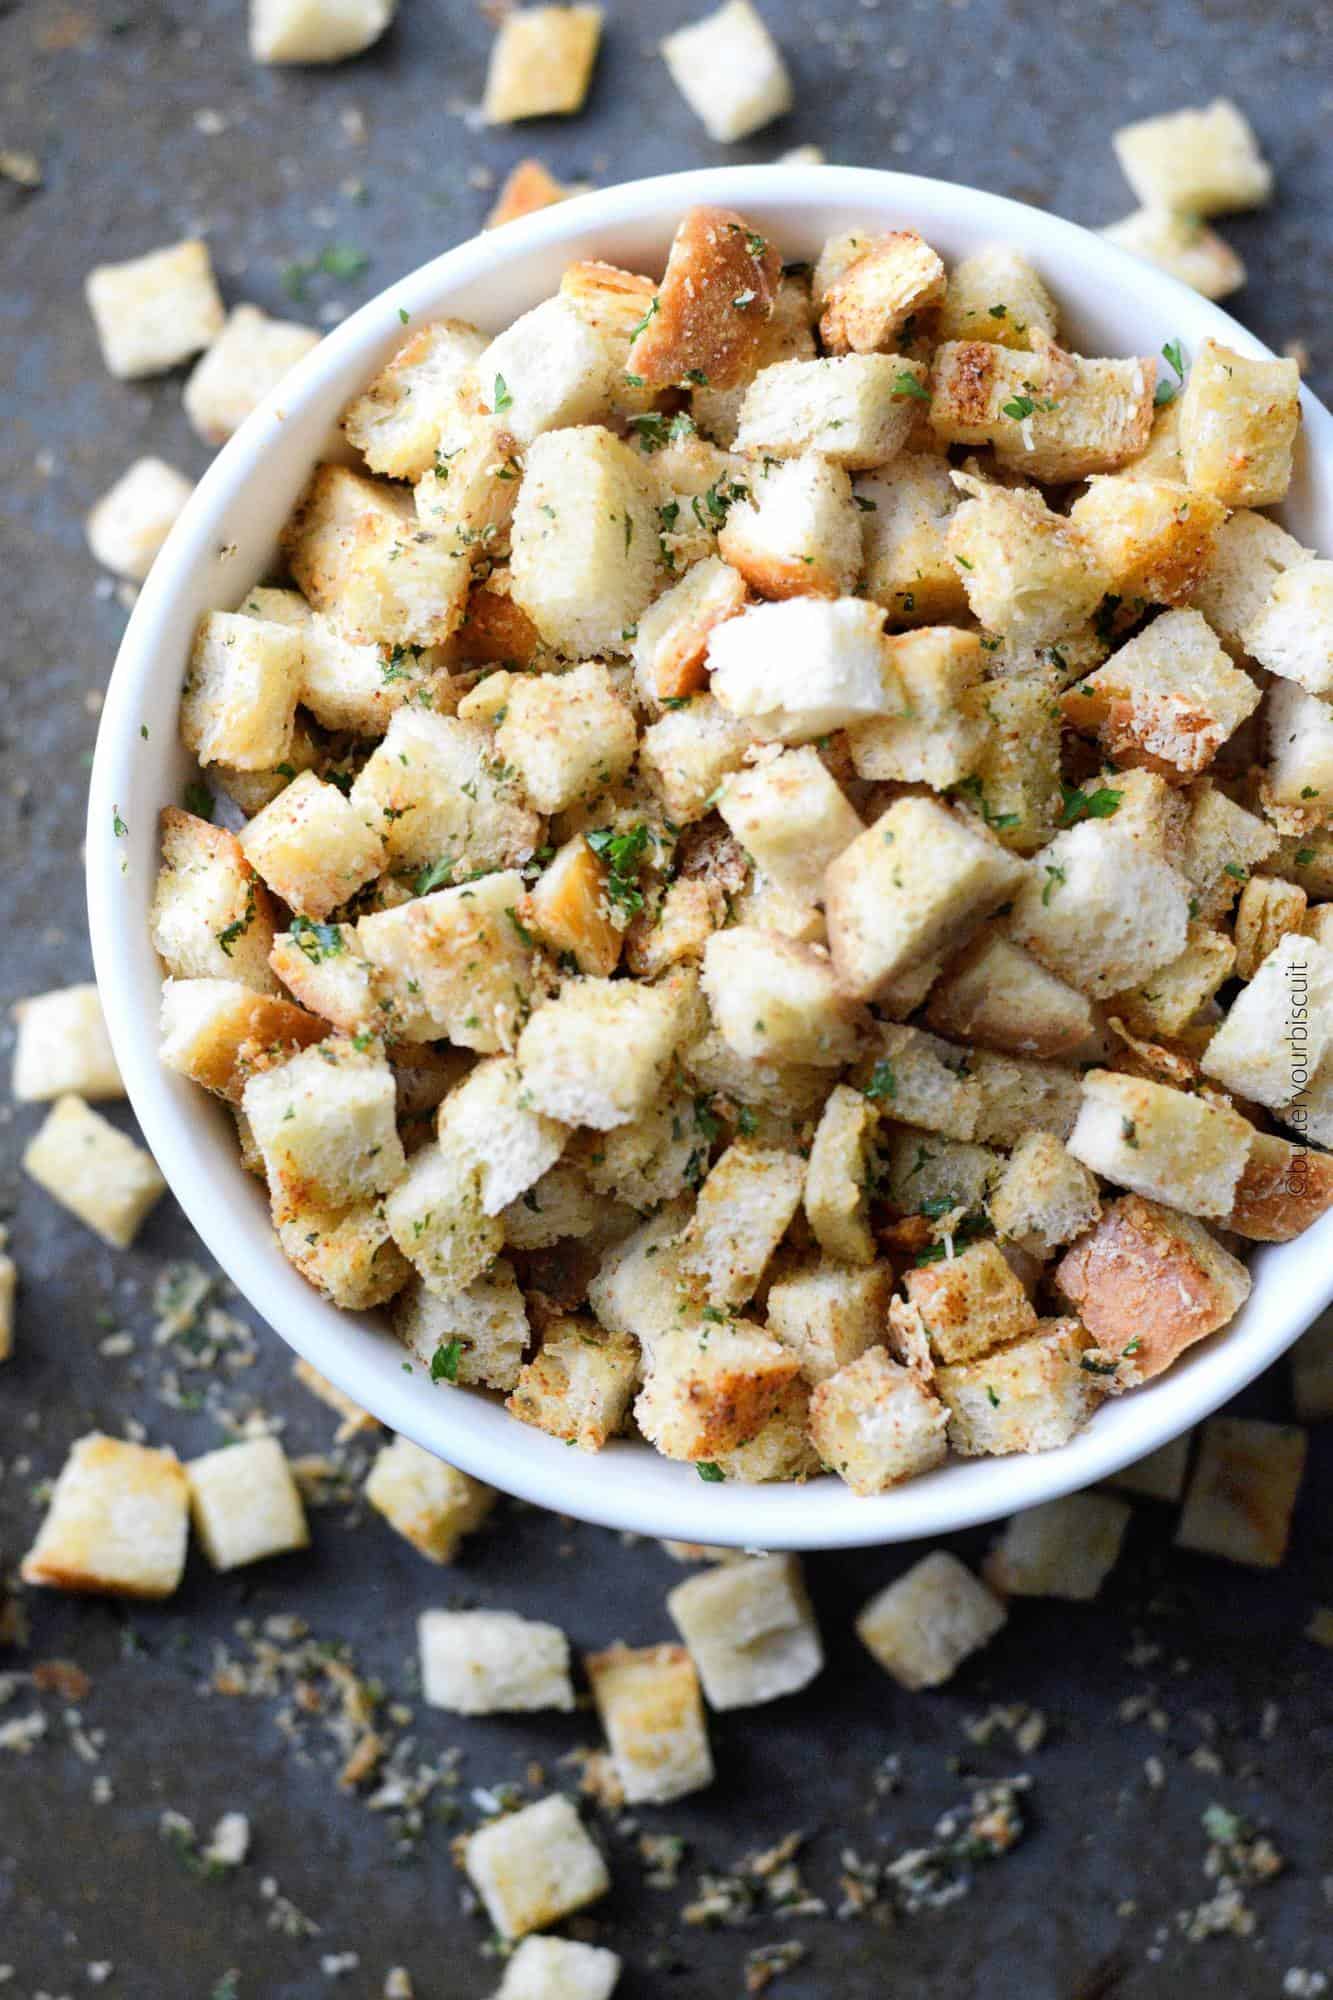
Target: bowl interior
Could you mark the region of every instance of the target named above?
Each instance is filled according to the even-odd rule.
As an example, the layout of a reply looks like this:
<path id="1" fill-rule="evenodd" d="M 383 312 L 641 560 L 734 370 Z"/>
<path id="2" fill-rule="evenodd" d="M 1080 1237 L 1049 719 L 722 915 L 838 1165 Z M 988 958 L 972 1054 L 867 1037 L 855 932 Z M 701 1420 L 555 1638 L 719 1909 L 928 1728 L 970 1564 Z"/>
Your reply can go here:
<path id="1" fill-rule="evenodd" d="M 115 1050 L 144 1136 L 191 1221 L 236 1286 L 295 1349 L 384 1422 L 476 1476 L 537 1503 L 608 1525 L 683 1539 L 777 1548 L 850 1546 L 935 1535 L 1014 1511 L 1088 1484 L 1152 1450 L 1226 1400 L 1281 1352 L 1333 1296 L 1333 1216 L 1293 1244 L 1263 1248 L 1253 1257 L 1254 1291 L 1242 1315 L 1147 1389 L 1105 1406 L 1072 1444 L 1046 1455 L 956 1462 L 876 1499 L 858 1499 L 833 1477 L 798 1486 L 711 1485 L 644 1446 L 620 1440 L 592 1458 L 519 1424 L 487 1397 L 433 1386 L 372 1315 L 348 1315 L 321 1301 L 276 1249 L 261 1188 L 242 1168 L 226 1109 L 157 1062 L 156 1033 L 162 974 L 149 940 L 148 914 L 157 864 L 156 814 L 180 798 L 191 768 L 177 738 L 177 703 L 194 627 L 205 610 L 235 608 L 247 588 L 272 573 L 279 532 L 315 460 L 341 450 L 335 422 L 343 405 L 405 337 L 405 328 L 448 313 L 496 331 L 553 291 L 570 260 L 593 256 L 657 273 L 682 210 L 704 200 L 738 207 L 791 258 L 813 258 L 828 233 L 859 224 L 917 227 L 950 261 L 999 239 L 1029 254 L 1059 300 L 1070 345 L 1090 353 L 1156 353 L 1174 338 L 1191 354 L 1209 334 L 1254 355 L 1269 351 L 1212 304 L 1077 227 L 1019 204 L 946 183 L 859 169 L 769 167 L 682 174 L 587 195 L 453 250 L 389 288 L 325 339 L 219 454 L 174 531 L 135 607 L 104 703 L 90 792 L 87 869 L 94 958 Z M 1282 518 L 1308 546 L 1333 548 L 1333 418 L 1307 394 L 1298 472 Z"/>

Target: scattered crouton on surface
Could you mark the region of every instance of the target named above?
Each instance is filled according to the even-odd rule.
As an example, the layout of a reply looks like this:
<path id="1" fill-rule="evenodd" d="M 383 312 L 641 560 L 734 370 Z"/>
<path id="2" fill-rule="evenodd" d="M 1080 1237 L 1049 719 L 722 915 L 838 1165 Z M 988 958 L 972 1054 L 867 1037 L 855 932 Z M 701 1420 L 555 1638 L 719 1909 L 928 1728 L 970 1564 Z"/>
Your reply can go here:
<path id="1" fill-rule="evenodd" d="M 221 330 L 225 316 L 205 242 L 191 238 L 125 263 L 96 266 L 85 279 L 85 292 L 109 373 L 124 380 L 164 373 L 208 346 Z"/>
<path id="2" fill-rule="evenodd" d="M 823 1649 L 797 1556 L 783 1554 L 733 1561 L 684 1581 L 667 1596 L 667 1608 L 694 1661 L 709 1705 L 719 1711 L 759 1705 L 795 1692 L 809 1684 L 824 1667 Z"/>
<path id="3" fill-rule="evenodd" d="M 1263 205 L 1272 193 L 1273 177 L 1246 117 L 1230 99 L 1217 98 L 1205 109 L 1187 108 L 1134 122 L 1113 133 L 1113 144 L 1123 172 L 1146 209 L 1182 216 L 1204 217 Z"/>
<path id="4" fill-rule="evenodd" d="M 912 1691 L 941 1685 L 950 1680 L 967 1657 L 987 1644 L 1006 1623 L 1006 1607 L 953 1554 L 938 1549 L 919 1561 L 864 1605 L 855 1622 L 858 1636 L 880 1665 L 902 1686 Z"/>
<path id="5" fill-rule="evenodd" d="M 281 1553 L 309 1546 L 309 1534 L 300 1493 L 280 1442 L 274 1436 L 243 1439 L 187 1463 L 186 1471 L 192 1520 L 209 1561 L 216 1570 L 227 1571 Z"/>
<path id="6" fill-rule="evenodd" d="M 634 1649 L 619 1643 L 585 1657 L 585 1666 L 626 1804 L 662 1804 L 708 1787 L 714 1775 L 696 1665 L 684 1646 L 664 1644 Z"/>
<path id="7" fill-rule="evenodd" d="M 598 1946 L 556 1937 L 529 1936 L 523 1939 L 506 1962 L 501 1983 L 493 2000 L 609 2000 L 620 1976 L 622 1961 L 614 1952 Z"/>
<path id="8" fill-rule="evenodd" d="M 136 460 L 95 505 L 86 518 L 85 529 L 89 546 L 96 560 L 115 574 L 137 582 L 143 580 L 193 491 L 193 483 L 160 458 L 144 457 Z"/>
<path id="9" fill-rule="evenodd" d="M 371 1506 L 401 1535 L 433 1563 L 451 1563 L 463 1537 L 479 1527 L 493 1508 L 497 1495 L 489 1488 L 438 1459 L 404 1437 L 398 1437 L 379 1451 L 365 1482 L 364 1493 Z"/>
<path id="10" fill-rule="evenodd" d="M 660 47 L 673 80 L 714 141 L 725 143 L 741 140 L 790 110 L 793 102 L 792 86 L 780 51 L 751 0 L 728 0 L 713 13 L 666 37 Z"/>
<path id="11" fill-rule="evenodd" d="M 321 64 L 341 61 L 362 53 L 382 36 L 394 16 L 396 0 L 250 0 L 250 53 L 256 62 L 268 64 Z"/>
<path id="12" fill-rule="evenodd" d="M 529 118 L 578 113 L 587 95 L 601 35 L 603 16 L 600 6 L 574 4 L 516 8 L 503 17 L 491 52 L 482 111 L 488 125 L 512 123 Z"/>
<path id="13" fill-rule="evenodd" d="M 1209 338 L 1195 356 L 1180 402 L 1180 437 L 1183 468 L 1189 485 L 1233 508 L 1252 508 L 1275 504 L 1285 497 L 1291 480 L 1294 445 L 1300 421 L 1298 364 L 1292 359 L 1252 359 Z"/>
<path id="14" fill-rule="evenodd" d="M 947 1452 L 947 1412 L 915 1371 L 892 1360 L 884 1348 L 876 1344 L 815 1387 L 810 1404 L 810 1435 L 823 1463 L 859 1495 L 878 1494 L 943 1462 Z"/>
<path id="15" fill-rule="evenodd" d="M 1195 214 L 1183 215 L 1146 207 L 1099 231 L 1105 239 L 1176 277 L 1206 298 L 1219 301 L 1246 283 L 1246 267 L 1236 252 Z"/>
<path id="16" fill-rule="evenodd" d="M 1292 1516 L 1305 1465 L 1307 1439 L 1303 1429 L 1255 1420 L 1219 1416 L 1204 1424 L 1200 1449 L 1175 1534 L 1176 1546 L 1258 1568 L 1278 1568 L 1285 1557 Z"/>
<path id="17" fill-rule="evenodd" d="M 15 1004 L 16 1031 L 12 1084 L 14 1098 L 21 1102 L 49 1101 L 70 1093 L 93 1101 L 124 1097 L 125 1092 L 107 1031 L 96 984 L 84 983 L 32 996 Z"/>
<path id="18" fill-rule="evenodd" d="M 231 311 L 224 326 L 190 375 L 182 395 L 185 412 L 196 432 L 207 444 L 220 445 L 226 441 L 301 359 L 319 343 L 319 332 L 296 323 L 274 319 L 254 306 L 239 305 Z"/>
<path id="19" fill-rule="evenodd" d="M 577 190 L 558 181 L 540 159 L 528 158 L 517 162 L 505 178 L 497 198 L 487 216 L 485 227 L 490 230 L 563 201 Z"/>
<path id="20" fill-rule="evenodd" d="M 59 1476 L 39 1532 L 20 1569 L 27 1584 L 75 1592 L 152 1599 L 168 1598 L 179 1584 L 185 1563 L 189 1515 L 186 1473 L 173 1453 L 93 1433 L 75 1441 Z"/>
<path id="21" fill-rule="evenodd" d="M 1179 1501 L 1184 1492 L 1191 1453 L 1193 1432 L 1186 1432 L 1155 1451 L 1123 1468 L 1108 1478 L 1109 1485 L 1138 1496 L 1172 1502 Z"/>
<path id="22" fill-rule="evenodd" d="M 1132 1510 L 1124 1503 L 1102 1493 L 1076 1493 L 1034 1508 L 1012 1518 L 982 1565 L 986 1583 L 1001 1596 L 1046 1596 L 1081 1602 L 1095 1599 L 1118 1556 Z"/>
<path id="23" fill-rule="evenodd" d="M 58 1097 L 42 1126 L 21 1155 L 23 1168 L 49 1194 L 115 1249 L 128 1249 L 148 1213 L 166 1190 L 166 1184 L 149 1154 L 93 1110 L 78 1095 L 68 1094 Z"/>
<path id="24" fill-rule="evenodd" d="M 574 1694 L 570 1677 L 568 1641 L 559 1627 L 498 1610 L 425 1610 L 417 1619 L 422 1693 L 427 1704 L 459 1714 L 476 1715 L 550 1709 L 573 1710 Z"/>
<path id="25" fill-rule="evenodd" d="M 469 1838 L 465 1852 L 465 1868 L 498 1932 L 509 1941 L 546 1927 L 605 1895 L 612 1884 L 603 1857 L 583 1826 L 575 1806 L 564 1795 L 554 1794 L 487 1824 Z"/>
<path id="26" fill-rule="evenodd" d="M 1052 1450 L 1068 1442 L 1090 1417 L 1106 1387 L 1098 1376 L 1082 1367 L 1088 1336 L 1077 1319 L 1039 1320 L 1033 1333 L 974 1360 L 938 1368 L 934 1386 L 949 1412 L 949 1443 L 962 1457 Z"/>

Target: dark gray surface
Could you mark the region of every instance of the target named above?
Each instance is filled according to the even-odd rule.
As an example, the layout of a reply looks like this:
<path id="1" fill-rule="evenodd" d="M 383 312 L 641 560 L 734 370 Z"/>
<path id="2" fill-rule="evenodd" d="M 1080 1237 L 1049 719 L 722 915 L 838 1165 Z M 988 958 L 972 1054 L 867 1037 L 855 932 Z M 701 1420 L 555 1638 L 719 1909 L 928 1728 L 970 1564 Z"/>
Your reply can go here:
<path id="1" fill-rule="evenodd" d="M 1245 4 L 881 4 L 769 5 L 797 77 L 798 111 L 745 147 L 711 147 L 665 79 L 652 42 L 690 10 L 623 9 L 612 21 L 587 116 L 569 125 L 479 134 L 460 115 L 479 94 L 490 30 L 479 10 L 412 0 L 388 41 L 363 61 L 324 73 L 256 72 L 245 57 L 239 4 L 0 5 L 0 142 L 38 154 L 45 185 L 30 195 L 0 183 L 1 488 L 9 517 L 0 597 L 8 696 L 0 723 L 0 859 L 6 887 L 0 1001 L 86 975 L 80 849 L 86 758 L 124 613 L 99 587 L 80 532 L 83 512 L 134 455 L 150 449 L 195 472 L 206 460 L 179 412 L 179 380 L 120 386 L 103 374 L 79 289 L 87 266 L 206 229 L 227 294 L 299 316 L 360 298 L 476 227 L 494 195 L 472 181 L 537 150 L 561 177 L 608 180 L 821 142 L 831 158 L 945 174 L 1098 223 L 1129 208 L 1107 141 L 1126 116 L 1230 91 L 1249 109 L 1278 172 L 1276 208 L 1223 225 L 1253 273 L 1234 309 L 1275 346 L 1302 339 L 1324 395 L 1333 369 L 1325 304 L 1333 195 L 1326 9 Z M 719 1780 L 712 1791 L 639 1821 L 690 1841 L 678 1890 L 644 1888 L 632 1838 L 599 1816 L 617 1886 L 588 1929 L 626 1953 L 625 1997 L 741 1994 L 746 1951 L 792 1935 L 810 1955 L 774 1989 L 793 2000 L 914 1995 L 1156 2000 L 1185 1991 L 1278 1996 L 1288 1967 L 1331 1973 L 1328 1656 L 1302 1636 L 1312 1605 L 1330 1596 L 1333 1455 L 1316 1437 L 1286 1569 L 1264 1577 L 1170 1551 L 1171 1510 L 1141 1503 L 1121 1567 L 1097 1607 L 1020 1604 L 1001 1640 L 942 1694 L 909 1698 L 883 1679 L 849 1634 L 854 1609 L 920 1550 L 821 1556 L 808 1564 L 831 1664 L 807 1697 L 714 1721 Z M 219 1582 L 197 1561 L 170 1607 L 127 1613 L 29 1592 L 30 1648 L 0 1657 L 0 1672 L 72 1658 L 92 1677 L 82 1728 L 104 1734 L 97 1764 L 80 1755 L 63 1701 L 20 1682 L 0 1724 L 42 1708 L 50 1729 L 27 1757 L 0 1750 L 0 1960 L 23 1998 L 89 1991 L 88 1963 L 113 1961 L 107 1992 L 151 2000 L 206 1996 L 229 1967 L 245 2000 L 379 1991 L 389 1965 L 410 1966 L 420 2000 L 477 2000 L 499 1982 L 480 1918 L 463 1914 L 448 1841 L 478 1815 L 469 1788 L 524 1777 L 533 1757 L 568 1786 L 556 1758 L 597 1735 L 586 1716 L 465 1725 L 426 1710 L 390 1735 L 416 1734 L 422 1762 L 461 1746 L 460 1819 L 430 1818 L 416 1859 L 396 1857 L 392 1825 L 336 1788 L 337 1753 L 316 1720 L 303 1747 L 282 1724 L 291 1694 L 235 1699 L 198 1692 L 238 1619 L 295 1612 L 409 1704 L 416 1611 L 460 1599 L 557 1618 L 580 1647 L 669 1636 L 661 1599 L 682 1572 L 655 1547 L 506 1506 L 453 1571 L 435 1572 L 373 1519 L 357 1525 L 337 1506 L 314 1515 L 314 1551 Z M 5 1114 L 0 1187 L 23 1277 L 17 1357 L 0 1373 L 0 1562 L 14 1566 L 38 1518 L 37 1491 L 78 1433 L 137 1419 L 187 1456 L 220 1440 L 210 1415 L 162 1400 L 173 1353 L 151 1347 L 149 1292 L 164 1259 L 193 1254 L 187 1229 L 165 1202 L 130 1255 L 116 1259 L 20 1179 L 16 1156 L 36 1117 Z M 841 1848 L 880 1858 L 920 1842 L 971 1781 L 1021 1770 L 1032 1776 L 1030 1833 L 955 1906 L 887 1924 L 763 1917 L 713 1935 L 678 1922 L 695 1878 L 798 1826 L 812 1834 L 806 1879 L 833 1902 Z M 1288 1869 L 1251 1893 L 1255 1935 L 1187 1943 L 1176 1916 L 1208 1896 L 1199 1812 L 1216 1799 L 1275 1829 Z M 282 1412 L 291 1451 L 327 1449 L 335 1420 L 290 1383 L 286 1351 L 261 1331 L 256 1366 L 224 1380 L 228 1405 Z M 207 1826 L 229 1807 L 253 1816 L 253 1859 L 224 1882 L 191 1874 L 157 1833 L 164 1806 Z M 969 1743 L 961 1724 L 997 1702 L 1043 1708 L 1050 1735 L 1035 1753 Z M 283 295 L 281 268 L 336 241 L 372 255 L 356 285 L 318 279 L 299 308 Z M 291 1940 L 268 1927 L 270 1874 L 322 1935 Z M 1244 1399 L 1252 1412 L 1288 1413 L 1283 1370 Z M 331 1985 L 319 1957 L 350 1950 L 362 1963 Z M 110 1327 L 134 1331 L 133 1356 L 98 1352 Z M 901 1789 L 876 1786 L 885 1757 L 900 1759 Z M 343 114 L 364 115 L 366 143 L 348 140 Z"/>

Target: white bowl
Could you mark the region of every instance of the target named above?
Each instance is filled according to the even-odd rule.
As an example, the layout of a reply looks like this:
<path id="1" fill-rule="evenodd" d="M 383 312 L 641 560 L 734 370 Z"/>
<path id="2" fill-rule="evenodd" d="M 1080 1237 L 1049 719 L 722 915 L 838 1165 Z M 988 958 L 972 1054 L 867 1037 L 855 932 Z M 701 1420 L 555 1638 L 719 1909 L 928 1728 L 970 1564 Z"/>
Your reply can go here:
<path id="1" fill-rule="evenodd" d="M 1211 303 L 1077 226 L 1008 200 L 949 183 L 855 168 L 772 166 L 708 170 L 634 183 L 583 196 L 452 250 L 393 285 L 327 336 L 217 457 L 175 528 L 137 602 L 107 691 L 91 783 L 86 873 L 96 971 L 119 1064 L 145 1137 L 184 1211 L 236 1287 L 300 1354 L 385 1423 L 473 1475 L 536 1503 L 600 1523 L 666 1537 L 778 1549 L 876 1544 L 939 1534 L 1014 1512 L 1096 1481 L 1163 1444 L 1223 1403 L 1278 1356 L 1333 1297 L 1333 1217 L 1296 1242 L 1255 1253 L 1253 1294 L 1241 1316 L 1150 1387 L 1106 1405 L 1074 1442 L 1051 1454 L 954 1462 L 877 1499 L 857 1498 L 831 1476 L 803 1486 L 720 1486 L 629 1441 L 589 1457 L 518 1423 L 487 1397 L 433 1386 L 372 1315 L 347 1315 L 321 1300 L 278 1252 L 260 1187 L 242 1169 L 226 1109 L 158 1063 L 157 1021 L 162 975 L 148 936 L 160 806 L 179 800 L 190 769 L 176 732 L 179 692 L 195 622 L 207 610 L 232 607 L 271 568 L 279 531 L 317 458 L 330 447 L 339 410 L 404 338 L 403 322 L 454 314 L 496 331 L 553 291 L 570 260 L 597 256 L 634 269 L 660 270 L 676 221 L 691 204 L 714 201 L 740 209 L 790 257 L 812 257 L 828 234 L 860 223 L 917 227 L 950 261 L 999 239 L 1030 255 L 1058 297 L 1073 347 L 1092 354 L 1154 353 L 1177 337 L 1191 354 L 1208 335 L 1256 356 L 1270 351 Z M 1333 550 L 1333 417 L 1306 394 L 1300 463 L 1284 519 L 1306 544 Z"/>

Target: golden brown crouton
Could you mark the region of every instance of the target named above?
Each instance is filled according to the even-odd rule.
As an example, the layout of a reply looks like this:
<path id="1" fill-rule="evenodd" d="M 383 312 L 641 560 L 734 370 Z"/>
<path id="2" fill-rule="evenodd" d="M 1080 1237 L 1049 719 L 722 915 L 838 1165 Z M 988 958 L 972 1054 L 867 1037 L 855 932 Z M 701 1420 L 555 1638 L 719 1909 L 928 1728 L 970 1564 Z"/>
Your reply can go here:
<path id="1" fill-rule="evenodd" d="M 1232 1208 L 1225 1220 L 1224 1228 L 1255 1241 L 1286 1242 L 1301 1234 L 1333 1206 L 1333 1156 L 1271 1135 L 1256 1132 L 1236 1189 Z"/>
<path id="2" fill-rule="evenodd" d="M 557 181 L 542 161 L 536 158 L 527 158 L 520 161 L 510 170 L 486 219 L 485 227 L 490 230 L 565 200 L 574 190 Z"/>
<path id="3" fill-rule="evenodd" d="M 299 1006 L 258 992 L 236 981 L 212 979 L 168 980 L 163 988 L 161 1057 L 164 1063 L 231 1101 L 239 1103 L 248 1076 L 255 1067 L 276 1054 L 286 1054 L 323 1039 L 327 1025 Z"/>
<path id="4" fill-rule="evenodd" d="M 1034 1330 L 1038 1318 L 1022 1286 L 996 1242 L 982 1239 L 956 1255 L 907 1271 L 904 1281 L 908 1300 L 920 1310 L 934 1358 L 943 1364 L 970 1360 Z"/>
<path id="5" fill-rule="evenodd" d="M 912 230 L 898 230 L 870 240 L 863 255 L 856 257 L 824 291 L 821 301 L 820 337 L 828 353 L 887 351 L 910 316 L 927 310 L 943 297 L 946 285 L 944 265 L 937 253 Z"/>
<path id="6" fill-rule="evenodd" d="M 633 1410 L 642 1433 L 668 1458 L 710 1462 L 752 1440 L 779 1406 L 801 1367 L 798 1358 L 762 1328 L 743 1319 L 712 1321 L 695 1315 L 654 1341 L 650 1374 Z"/>
<path id="7" fill-rule="evenodd" d="M 1223 1417 L 1211 1420 L 1204 1428 L 1200 1452 L 1177 1527 L 1176 1546 L 1259 1568 L 1278 1568 L 1286 1552 L 1291 1520 L 1305 1465 L 1307 1440 L 1303 1429 L 1261 1421 Z"/>
<path id="8" fill-rule="evenodd" d="M 688 212 L 676 231 L 662 283 L 629 352 L 629 371 L 654 388 L 697 381 L 724 390 L 746 379 L 757 353 L 761 328 L 773 313 L 780 272 L 779 252 L 734 211 L 701 206 Z"/>

